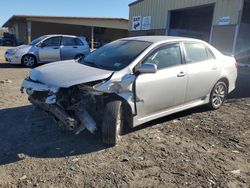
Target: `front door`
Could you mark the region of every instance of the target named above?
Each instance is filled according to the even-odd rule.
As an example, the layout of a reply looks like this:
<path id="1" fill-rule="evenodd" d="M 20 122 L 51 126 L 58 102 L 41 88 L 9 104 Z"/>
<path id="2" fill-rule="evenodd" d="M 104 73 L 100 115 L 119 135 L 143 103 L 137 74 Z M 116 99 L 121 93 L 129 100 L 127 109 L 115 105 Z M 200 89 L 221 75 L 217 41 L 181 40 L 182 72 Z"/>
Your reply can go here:
<path id="1" fill-rule="evenodd" d="M 178 43 L 163 46 L 153 51 L 149 56 L 143 63 L 153 63 L 157 65 L 158 69 L 156 73 L 152 74 L 143 74 L 139 75 L 136 81 L 136 94 L 137 100 L 136 105 L 137 109 L 137 113 L 139 121 L 144 121 L 158 114 L 164 113 L 167 109 L 180 104 L 184 103 L 186 92 L 187 80 L 186 65 L 182 63 L 182 58 L 180 46 Z"/>
<path id="2" fill-rule="evenodd" d="M 52 37 L 48 39 L 47 38 L 44 42 L 43 40 L 42 46 L 43 47 L 39 48 L 39 58 L 41 62 L 52 62 L 59 61 L 61 60 L 60 53 L 60 49 L 61 37 Z"/>

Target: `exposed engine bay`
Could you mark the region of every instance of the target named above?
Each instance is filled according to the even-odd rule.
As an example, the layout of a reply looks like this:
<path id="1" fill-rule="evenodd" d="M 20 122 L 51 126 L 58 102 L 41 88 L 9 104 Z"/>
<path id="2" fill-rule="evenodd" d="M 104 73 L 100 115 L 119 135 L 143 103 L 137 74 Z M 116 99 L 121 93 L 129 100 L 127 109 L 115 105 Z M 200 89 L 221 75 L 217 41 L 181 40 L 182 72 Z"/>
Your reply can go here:
<path id="1" fill-rule="evenodd" d="M 46 85 L 32 80 L 28 78 L 24 81 L 20 91 L 24 92 L 24 88 L 29 96 L 29 101 L 36 106 L 40 107 L 47 112 L 61 125 L 67 129 L 77 134 L 81 133 L 82 131 L 86 129 L 92 133 L 95 133 L 102 124 L 103 116 L 103 112 L 105 107 L 105 103 L 112 98 L 118 97 L 123 98 L 132 102 L 132 93 L 130 89 L 134 80 L 134 77 L 125 77 L 125 79 L 119 82 L 111 82 L 110 80 L 96 81 L 88 83 L 76 85 L 72 86 L 68 88 L 63 88 L 49 87 Z"/>
<path id="2" fill-rule="evenodd" d="M 40 92 L 36 91 L 32 93 L 29 97 L 30 102 L 41 107 L 48 112 L 52 113 L 55 118 L 61 123 L 69 130 L 73 130 L 77 135 L 86 128 L 91 132 L 94 133 L 97 128 L 95 125 L 102 121 L 100 117 L 102 117 L 101 110 L 103 107 L 103 103 L 104 97 L 99 95 L 95 95 L 87 90 L 86 86 L 83 85 L 73 86 L 74 87 L 59 90 L 58 93 L 50 95 L 49 92 Z"/>

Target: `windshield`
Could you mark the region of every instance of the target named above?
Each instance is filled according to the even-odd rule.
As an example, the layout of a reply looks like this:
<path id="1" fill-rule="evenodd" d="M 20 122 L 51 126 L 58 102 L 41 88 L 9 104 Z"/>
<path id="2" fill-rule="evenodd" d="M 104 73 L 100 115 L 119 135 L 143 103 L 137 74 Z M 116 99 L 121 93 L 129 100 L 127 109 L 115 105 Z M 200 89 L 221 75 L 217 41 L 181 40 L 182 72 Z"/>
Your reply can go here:
<path id="1" fill-rule="evenodd" d="M 41 41 L 42 40 L 46 38 L 48 36 L 42 36 L 34 40 L 29 44 L 31 45 L 35 45 Z"/>
<path id="2" fill-rule="evenodd" d="M 122 69 L 129 65 L 134 59 L 148 47 L 152 44 L 152 43 L 144 41 L 128 40 L 119 40 L 110 43 L 100 48 L 93 52 L 89 55 L 83 60 L 83 63 L 87 65 L 92 66 L 99 68 L 108 70 L 117 71 Z"/>

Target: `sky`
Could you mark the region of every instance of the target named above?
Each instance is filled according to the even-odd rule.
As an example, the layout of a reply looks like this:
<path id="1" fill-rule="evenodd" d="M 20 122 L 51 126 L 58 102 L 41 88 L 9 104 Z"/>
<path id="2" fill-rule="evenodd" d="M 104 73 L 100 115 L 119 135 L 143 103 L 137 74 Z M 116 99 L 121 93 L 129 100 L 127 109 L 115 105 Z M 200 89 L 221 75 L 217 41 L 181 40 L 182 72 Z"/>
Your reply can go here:
<path id="1" fill-rule="evenodd" d="M 0 27 L 13 15 L 36 15 L 59 16 L 65 16 L 102 17 L 128 18 L 129 12 L 128 4 L 136 0 L 9 0 L 9 1 L 5 0 L 1 2 L 0 19 Z"/>

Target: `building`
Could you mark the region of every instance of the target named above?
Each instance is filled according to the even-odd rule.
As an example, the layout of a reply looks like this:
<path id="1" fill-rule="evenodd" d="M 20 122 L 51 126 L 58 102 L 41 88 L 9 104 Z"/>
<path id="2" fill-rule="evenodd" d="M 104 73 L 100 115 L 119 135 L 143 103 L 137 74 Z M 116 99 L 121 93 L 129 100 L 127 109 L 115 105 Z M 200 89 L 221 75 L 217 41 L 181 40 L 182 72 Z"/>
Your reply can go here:
<path id="1" fill-rule="evenodd" d="M 4 23 L 3 27 L 8 27 L 10 33 L 15 34 L 16 38 L 19 43 L 27 43 L 36 38 L 43 35 L 50 34 L 67 34 L 81 36 L 85 36 L 89 40 L 101 42 L 105 43 L 120 38 L 128 36 L 128 20 L 120 18 L 105 18 L 83 17 L 70 17 L 48 16 L 38 16 L 14 15 L 5 23 Z"/>
<path id="2" fill-rule="evenodd" d="M 129 5 L 130 9 L 129 26 L 129 36 L 146 35 L 165 35 L 184 36 L 198 38 L 207 41 L 222 51 L 232 54 L 237 54 L 245 51 L 250 50 L 250 37 L 248 36 L 250 32 L 250 0 L 137 0 Z"/>
<path id="3" fill-rule="evenodd" d="M 1 28 L 0 26 L 0 37 L 3 37 L 3 34 L 6 32 L 8 32 L 8 29 L 6 28 Z"/>

